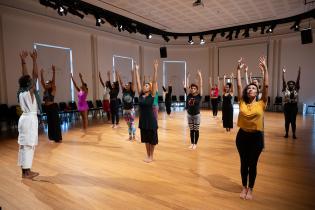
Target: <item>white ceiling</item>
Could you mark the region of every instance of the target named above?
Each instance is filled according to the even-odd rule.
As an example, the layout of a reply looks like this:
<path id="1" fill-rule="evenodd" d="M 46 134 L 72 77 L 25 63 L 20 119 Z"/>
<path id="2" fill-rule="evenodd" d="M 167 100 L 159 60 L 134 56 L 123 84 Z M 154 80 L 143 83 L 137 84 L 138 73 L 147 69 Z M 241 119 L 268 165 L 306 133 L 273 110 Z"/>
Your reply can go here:
<path id="1" fill-rule="evenodd" d="M 304 0 L 203 0 L 204 6 L 193 7 L 192 4 L 195 0 L 83 0 L 86 2 L 130 18 L 157 28 L 171 32 L 184 32 L 188 33 L 205 31 L 239 25 L 288 17 L 302 13 L 307 11 L 310 7 L 304 5 Z"/>

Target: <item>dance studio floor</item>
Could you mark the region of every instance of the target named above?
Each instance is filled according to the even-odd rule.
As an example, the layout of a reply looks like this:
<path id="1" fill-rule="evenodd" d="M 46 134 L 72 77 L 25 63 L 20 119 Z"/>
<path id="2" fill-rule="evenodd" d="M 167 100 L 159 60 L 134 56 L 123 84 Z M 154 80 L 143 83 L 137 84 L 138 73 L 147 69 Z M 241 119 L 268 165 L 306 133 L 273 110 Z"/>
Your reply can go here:
<path id="1" fill-rule="evenodd" d="M 159 114 L 159 143 L 155 151 L 155 161 L 150 164 L 143 162 L 145 155 L 145 148 L 143 144 L 128 141 L 127 127 L 122 118 L 119 129 L 112 129 L 110 125 L 101 119 L 90 121 L 90 126 L 86 134 L 82 133 L 79 124 L 64 132 L 62 144 L 49 143 L 45 133 L 41 133 L 39 137 L 39 145 L 36 149 L 33 170 L 40 172 L 40 176 L 36 177 L 34 181 L 21 179 L 20 169 L 17 165 L 17 155 L 18 147 L 16 138 L 2 137 L 0 141 L 0 206 L 5 210 L 22 209 L 27 210 L 32 209 L 54 209 L 58 210 L 65 209 L 140 209 L 147 210 L 176 209 L 180 210 L 193 209 L 239 209 L 290 210 L 315 209 L 315 140 L 314 115 L 298 116 L 297 121 L 297 140 L 283 138 L 284 130 L 284 118 L 282 113 L 265 113 L 265 149 L 260 157 L 253 201 L 240 200 L 241 182 L 239 170 L 240 165 L 238 153 L 235 146 L 236 126 L 231 133 L 225 133 L 220 119 L 221 112 L 218 119 L 211 118 L 210 111 L 202 111 L 199 143 L 195 151 L 187 149 L 190 143 L 185 111 L 173 112 L 171 117 L 166 116 L 164 112 Z"/>

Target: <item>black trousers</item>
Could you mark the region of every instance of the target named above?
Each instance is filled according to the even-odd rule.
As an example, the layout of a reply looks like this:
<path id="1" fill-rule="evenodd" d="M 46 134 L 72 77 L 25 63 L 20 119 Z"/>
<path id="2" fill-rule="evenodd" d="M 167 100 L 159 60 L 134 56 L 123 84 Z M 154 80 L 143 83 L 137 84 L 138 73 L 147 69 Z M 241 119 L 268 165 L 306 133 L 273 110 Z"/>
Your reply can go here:
<path id="1" fill-rule="evenodd" d="M 48 126 L 48 138 L 53 141 L 58 142 L 62 141 L 62 137 L 60 124 L 60 120 L 58 112 L 58 107 L 56 103 L 53 104 L 45 106 L 46 110 Z"/>
<path id="2" fill-rule="evenodd" d="M 241 129 L 239 129 L 236 139 L 236 144 L 240 157 L 241 165 L 240 169 L 242 181 L 242 185 L 245 187 L 253 188 L 254 186 L 257 173 L 257 163 L 260 155 L 263 148 L 263 136 L 262 132 L 258 131 L 253 133 L 251 132 L 247 132 Z"/>
<path id="3" fill-rule="evenodd" d="M 170 115 L 171 111 L 171 101 L 165 101 L 165 105 L 167 114 Z"/>
<path id="4" fill-rule="evenodd" d="M 285 103 L 284 106 L 285 125 L 285 130 L 287 135 L 289 131 L 289 127 L 291 123 L 292 133 L 295 134 L 296 130 L 296 118 L 298 111 L 297 103 Z"/>
<path id="5" fill-rule="evenodd" d="M 213 114 L 213 116 L 217 116 L 218 108 L 218 98 L 211 98 L 211 102 Z"/>
<path id="6" fill-rule="evenodd" d="M 119 107 L 118 100 L 110 100 L 110 104 L 111 118 L 112 124 L 119 124 Z"/>

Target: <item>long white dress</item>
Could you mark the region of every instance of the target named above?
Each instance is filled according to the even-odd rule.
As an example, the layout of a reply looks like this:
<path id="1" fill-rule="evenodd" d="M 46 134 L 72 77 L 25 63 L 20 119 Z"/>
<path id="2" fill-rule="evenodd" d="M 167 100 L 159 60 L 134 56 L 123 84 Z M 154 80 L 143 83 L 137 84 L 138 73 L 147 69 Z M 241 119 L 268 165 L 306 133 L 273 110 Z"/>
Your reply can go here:
<path id="1" fill-rule="evenodd" d="M 21 109 L 23 112 L 19 120 L 18 125 L 18 130 L 19 134 L 18 139 L 19 148 L 18 161 L 18 165 L 25 169 L 31 169 L 34 155 L 35 147 L 38 143 L 38 128 L 37 107 L 37 103 L 34 95 L 33 102 L 31 95 L 29 91 L 26 91 L 19 94 L 19 98 Z"/>

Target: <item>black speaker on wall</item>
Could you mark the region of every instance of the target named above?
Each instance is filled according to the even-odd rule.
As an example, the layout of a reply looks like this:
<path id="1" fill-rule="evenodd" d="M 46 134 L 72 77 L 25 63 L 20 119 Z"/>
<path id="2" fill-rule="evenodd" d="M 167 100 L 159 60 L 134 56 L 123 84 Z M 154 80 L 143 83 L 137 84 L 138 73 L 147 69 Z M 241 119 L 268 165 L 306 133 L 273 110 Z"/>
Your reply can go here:
<path id="1" fill-rule="evenodd" d="M 163 58 L 167 58 L 167 48 L 165 47 L 160 47 L 160 57 Z"/>
<path id="2" fill-rule="evenodd" d="M 302 44 L 306 44 L 311 43 L 313 42 L 312 31 L 312 29 L 310 28 L 306 28 L 308 29 L 303 29 L 301 32 L 301 40 Z"/>

